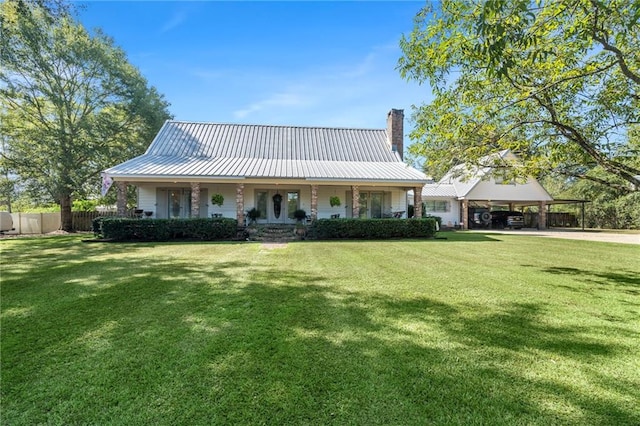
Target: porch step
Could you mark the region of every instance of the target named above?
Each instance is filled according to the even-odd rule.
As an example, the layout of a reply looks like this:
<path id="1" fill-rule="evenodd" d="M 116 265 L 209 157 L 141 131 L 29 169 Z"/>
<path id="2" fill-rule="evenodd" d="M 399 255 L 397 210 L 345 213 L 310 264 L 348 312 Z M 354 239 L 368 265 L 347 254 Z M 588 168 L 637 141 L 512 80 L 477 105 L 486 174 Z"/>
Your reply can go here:
<path id="1" fill-rule="evenodd" d="M 254 241 L 269 242 L 273 243 L 295 241 L 302 239 L 296 233 L 295 225 L 284 225 L 280 224 L 278 225 L 259 225 L 254 228 L 247 228 L 246 231 L 249 236 L 249 240 Z"/>

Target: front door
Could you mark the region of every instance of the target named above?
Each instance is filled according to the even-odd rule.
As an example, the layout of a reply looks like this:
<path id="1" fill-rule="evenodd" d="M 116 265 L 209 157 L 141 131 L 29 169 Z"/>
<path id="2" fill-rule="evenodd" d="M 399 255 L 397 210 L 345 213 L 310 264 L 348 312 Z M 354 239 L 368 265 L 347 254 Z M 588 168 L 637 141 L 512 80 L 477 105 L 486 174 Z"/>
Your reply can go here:
<path id="1" fill-rule="evenodd" d="M 295 223 L 294 212 L 299 209 L 300 201 L 300 194 L 298 190 L 282 192 L 278 190 L 274 191 L 266 190 L 257 190 L 255 194 L 256 204 L 256 208 L 260 211 L 259 223 Z"/>
<path id="2" fill-rule="evenodd" d="M 299 201 L 300 197 L 299 195 L 299 191 L 287 191 L 287 195 L 286 218 L 288 223 L 295 223 L 296 220 L 294 216 L 294 212 L 299 209 Z"/>
<path id="3" fill-rule="evenodd" d="M 191 214 L 191 191 L 187 189 L 172 189 L 168 191 L 168 218 L 188 218 Z"/>

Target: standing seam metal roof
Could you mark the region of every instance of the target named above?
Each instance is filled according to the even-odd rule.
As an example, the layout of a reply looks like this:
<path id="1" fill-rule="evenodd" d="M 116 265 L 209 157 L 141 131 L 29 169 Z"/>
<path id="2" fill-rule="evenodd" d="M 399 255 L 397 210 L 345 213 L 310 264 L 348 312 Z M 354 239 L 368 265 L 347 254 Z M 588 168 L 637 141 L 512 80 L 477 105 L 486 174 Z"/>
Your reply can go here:
<path id="1" fill-rule="evenodd" d="M 144 154 L 104 171 L 113 176 L 166 176 L 259 177 L 282 178 L 377 180 L 423 182 L 427 180 L 424 174 L 404 164 L 391 149 L 387 141 L 387 132 L 383 129 L 359 129 L 202 123 L 175 121 L 167 121 Z"/>
<path id="2" fill-rule="evenodd" d="M 397 161 L 387 142 L 387 134 L 385 129 L 361 129 L 250 125 L 199 123 L 167 121 L 145 153 L 153 155 L 185 157 L 267 158 L 274 159 L 343 161 Z"/>

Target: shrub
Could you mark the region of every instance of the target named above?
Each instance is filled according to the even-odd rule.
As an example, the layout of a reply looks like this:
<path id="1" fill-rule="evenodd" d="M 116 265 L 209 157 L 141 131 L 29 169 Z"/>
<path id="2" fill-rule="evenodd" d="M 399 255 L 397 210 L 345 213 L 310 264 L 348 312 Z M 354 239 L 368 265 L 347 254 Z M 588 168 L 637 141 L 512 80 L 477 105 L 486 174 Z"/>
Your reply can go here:
<path id="1" fill-rule="evenodd" d="M 162 219 L 136 219 L 116 217 L 100 217 L 93 220 L 93 230 L 96 237 L 121 241 L 129 240 L 152 241 L 166 241 L 172 239 L 181 239 L 211 241 L 216 240 L 229 240 L 236 237 L 237 229 L 237 223 L 236 219 L 222 218 Z"/>
<path id="2" fill-rule="evenodd" d="M 98 200 L 92 200 L 81 199 L 77 200 L 72 200 L 72 211 L 81 212 L 90 212 L 95 211 L 99 203 Z"/>
<path id="3" fill-rule="evenodd" d="M 436 232 L 436 222 L 435 218 L 413 219 L 356 219 L 347 218 L 343 219 L 322 219 L 315 221 L 311 227 L 309 234 L 310 238 L 321 239 L 378 239 L 401 238 L 429 238 L 434 236 Z"/>
<path id="4" fill-rule="evenodd" d="M 298 209 L 293 212 L 293 216 L 297 221 L 301 221 L 306 219 L 306 211 L 302 209 Z"/>
<path id="5" fill-rule="evenodd" d="M 433 216 L 429 214 L 426 214 L 426 216 L 423 212 L 423 218 L 427 218 L 435 220 L 438 224 L 438 228 L 435 229 L 440 229 L 442 225 L 442 218 L 438 216 Z M 424 210 L 423 211 L 424 213 Z"/>
<path id="6" fill-rule="evenodd" d="M 257 209 L 255 207 L 251 209 L 247 212 L 248 219 L 249 218 L 252 223 L 259 219 L 261 215 L 261 212 Z"/>

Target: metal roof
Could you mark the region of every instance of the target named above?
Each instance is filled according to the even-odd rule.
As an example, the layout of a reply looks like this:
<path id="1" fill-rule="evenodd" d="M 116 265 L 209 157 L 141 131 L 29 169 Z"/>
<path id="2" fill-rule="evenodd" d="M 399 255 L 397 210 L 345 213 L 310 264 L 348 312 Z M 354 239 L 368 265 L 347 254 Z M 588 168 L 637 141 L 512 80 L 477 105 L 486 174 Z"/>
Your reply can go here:
<path id="1" fill-rule="evenodd" d="M 112 177 L 186 177 L 255 178 L 275 178 L 329 180 L 375 180 L 423 183 L 428 180 L 423 173 L 407 165 L 392 151 L 387 141 L 387 130 L 224 124 L 167 121 L 144 154 L 104 171 Z"/>
<path id="2" fill-rule="evenodd" d="M 422 197 L 429 197 L 433 198 L 440 197 L 453 198 L 457 198 L 457 193 L 455 187 L 451 184 L 447 184 L 436 183 L 432 184 L 427 184 L 423 187 L 422 192 Z"/>

